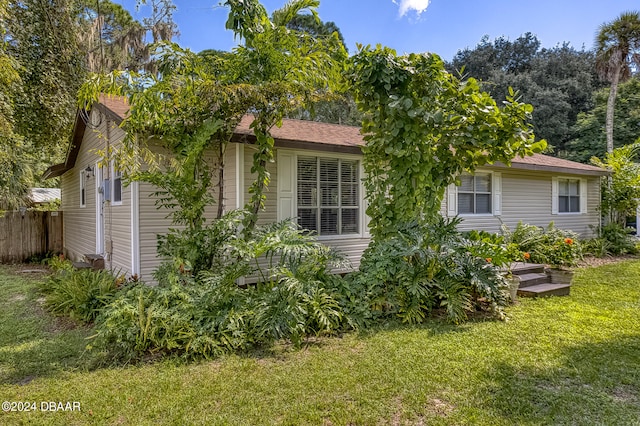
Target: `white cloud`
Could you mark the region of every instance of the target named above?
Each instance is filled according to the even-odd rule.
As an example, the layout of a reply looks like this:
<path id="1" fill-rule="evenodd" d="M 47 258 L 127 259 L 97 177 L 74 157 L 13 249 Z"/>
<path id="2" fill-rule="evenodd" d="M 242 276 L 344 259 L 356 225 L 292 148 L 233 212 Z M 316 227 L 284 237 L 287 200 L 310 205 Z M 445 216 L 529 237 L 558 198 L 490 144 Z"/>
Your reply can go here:
<path id="1" fill-rule="evenodd" d="M 427 9 L 429 5 L 431 0 L 392 0 L 394 3 L 399 5 L 399 16 L 401 17 L 411 10 L 414 10 L 418 16 Z"/>

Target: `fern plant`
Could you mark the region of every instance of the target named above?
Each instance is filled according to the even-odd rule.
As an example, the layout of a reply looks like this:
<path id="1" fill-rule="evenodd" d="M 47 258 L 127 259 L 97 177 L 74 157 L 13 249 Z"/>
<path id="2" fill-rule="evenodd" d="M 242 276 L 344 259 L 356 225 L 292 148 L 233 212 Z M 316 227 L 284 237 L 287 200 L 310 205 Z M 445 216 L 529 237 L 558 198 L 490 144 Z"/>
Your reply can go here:
<path id="1" fill-rule="evenodd" d="M 39 287 L 40 292 L 45 295 L 45 307 L 52 312 L 59 315 L 66 315 L 84 323 L 90 323 L 98 316 L 101 310 L 110 303 L 115 296 L 118 289 L 116 278 L 108 271 L 104 270 L 97 271 L 89 270 L 70 270 L 63 268 L 53 275 Z"/>

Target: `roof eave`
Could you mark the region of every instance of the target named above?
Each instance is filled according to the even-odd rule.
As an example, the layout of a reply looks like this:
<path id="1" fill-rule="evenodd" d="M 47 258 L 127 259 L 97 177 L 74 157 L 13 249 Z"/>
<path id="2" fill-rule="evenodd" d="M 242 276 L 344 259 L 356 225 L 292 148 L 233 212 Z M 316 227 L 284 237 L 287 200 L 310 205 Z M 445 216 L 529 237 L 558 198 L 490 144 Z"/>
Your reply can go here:
<path id="1" fill-rule="evenodd" d="M 274 138 L 275 147 L 280 148 L 284 148 L 330 152 L 352 154 L 362 154 L 362 147 L 358 145 L 327 144 L 315 141 L 302 141 L 290 139 Z M 239 133 L 234 133 L 231 139 L 231 142 L 242 143 L 255 144 L 256 140 L 255 135 Z"/>
<path id="2" fill-rule="evenodd" d="M 554 166 L 512 162 L 510 166 L 500 163 L 494 164 L 498 167 L 536 171 L 542 171 L 577 175 L 596 176 L 605 176 L 611 173 L 605 170 L 594 170 L 578 169 L 566 167 L 562 167 Z"/>
<path id="3" fill-rule="evenodd" d="M 58 177 L 65 173 L 68 170 L 65 163 L 61 163 L 59 164 L 53 165 L 48 168 L 44 171 L 42 175 L 42 179 L 47 180 L 53 178 Z"/>

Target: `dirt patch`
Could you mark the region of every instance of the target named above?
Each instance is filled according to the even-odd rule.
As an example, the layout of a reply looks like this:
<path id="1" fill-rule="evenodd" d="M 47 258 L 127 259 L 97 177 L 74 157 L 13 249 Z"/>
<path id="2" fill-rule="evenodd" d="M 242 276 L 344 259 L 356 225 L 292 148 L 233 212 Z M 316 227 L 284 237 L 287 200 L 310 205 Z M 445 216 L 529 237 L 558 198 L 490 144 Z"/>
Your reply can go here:
<path id="1" fill-rule="evenodd" d="M 452 405 L 447 402 L 437 398 L 432 398 L 429 405 L 427 408 L 427 410 L 436 414 L 441 417 L 445 417 L 449 415 L 454 409 L 453 405 Z"/>
<path id="2" fill-rule="evenodd" d="M 8 273 L 17 275 L 33 277 L 33 276 L 37 277 L 44 276 L 50 273 L 49 267 L 39 264 L 19 263 L 16 264 L 4 264 L 0 265 L 3 270 Z"/>
<path id="3" fill-rule="evenodd" d="M 636 255 L 620 255 L 616 256 L 608 256 L 600 258 L 596 257 L 586 257 L 579 263 L 578 267 L 595 267 L 612 264 L 628 260 L 636 260 L 640 259 L 640 257 Z"/>
<path id="4" fill-rule="evenodd" d="M 26 296 L 22 294 L 18 294 L 8 299 L 8 302 L 11 302 L 9 303 L 24 301 L 26 298 Z"/>
<path id="5" fill-rule="evenodd" d="M 634 404 L 638 402 L 638 397 L 634 391 L 632 387 L 623 385 L 617 387 L 613 390 L 611 394 L 612 398 L 618 402 L 627 403 L 632 403 Z"/>

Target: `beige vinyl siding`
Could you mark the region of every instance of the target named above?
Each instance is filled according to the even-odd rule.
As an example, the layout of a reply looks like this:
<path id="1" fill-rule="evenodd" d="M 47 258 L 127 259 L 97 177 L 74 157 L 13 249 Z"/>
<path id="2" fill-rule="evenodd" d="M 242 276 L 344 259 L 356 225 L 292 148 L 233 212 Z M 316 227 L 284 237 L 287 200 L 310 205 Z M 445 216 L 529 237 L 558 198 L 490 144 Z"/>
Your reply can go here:
<path id="1" fill-rule="evenodd" d="M 64 224 L 63 231 L 64 251 L 66 256 L 71 260 L 75 261 L 82 260 L 84 254 L 95 252 L 96 244 L 95 225 L 96 221 L 95 208 L 96 203 L 95 196 L 95 178 L 91 178 L 87 179 L 86 193 L 86 207 L 80 209 L 80 192 L 79 185 L 80 173 L 82 169 L 79 166 L 66 172 L 61 178 L 61 209 L 64 213 Z M 86 157 L 84 157 L 85 162 L 80 164 L 85 164 L 84 168 L 86 168 Z"/>
<path id="2" fill-rule="evenodd" d="M 584 179 L 587 183 L 587 212 L 583 214 L 552 214 L 552 178 L 555 174 L 540 172 L 530 172 L 511 169 L 495 169 L 502 172 L 502 216 L 480 215 L 462 215 L 463 221 L 460 226 L 460 230 L 484 230 L 490 232 L 499 232 L 502 223 L 513 229 L 520 221 L 537 226 L 546 227 L 552 220 L 557 228 L 575 231 L 584 237 L 593 236 L 593 231 L 589 225 L 597 226 L 599 222 L 599 216 L 597 209 L 600 198 L 600 177 L 582 176 L 577 175 L 573 177 Z M 446 196 L 442 204 L 447 202 Z M 444 212 L 448 211 L 445 206 Z"/>
<path id="3" fill-rule="evenodd" d="M 102 252 L 106 253 L 106 266 L 115 273 L 128 275 L 131 273 L 132 265 L 131 240 L 132 236 L 131 203 L 131 186 L 122 186 L 122 198 L 121 203 L 115 203 L 111 201 L 106 201 L 104 208 L 104 236 L 105 246 Z M 109 121 L 110 126 L 109 137 L 109 142 L 112 149 L 117 150 L 122 146 L 122 142 L 125 136 L 124 131 L 116 125 L 113 121 Z M 103 179 L 109 179 L 111 197 L 113 200 L 113 170 L 111 165 L 104 164 L 102 168 Z"/>
<path id="4" fill-rule="evenodd" d="M 225 182 L 230 184 L 225 184 L 224 189 L 224 203 L 225 211 L 230 211 L 236 209 L 236 190 L 235 179 L 237 167 L 236 166 L 236 154 L 238 143 L 229 143 L 226 148 L 225 155 L 225 166 L 224 168 Z"/>
<path id="5" fill-rule="evenodd" d="M 110 145 L 116 149 L 124 137 L 124 133 L 112 120 L 108 120 L 95 108 L 91 113 L 91 122 L 100 124 L 94 129 L 87 126 L 74 168 L 65 173 L 61 178 L 62 208 L 65 213 L 64 240 L 66 254 L 73 260 L 82 260 L 85 254 L 105 254 L 105 267 L 116 272 L 128 273 L 131 268 L 131 217 L 130 212 L 131 192 L 129 188 L 123 186 L 122 197 L 122 205 L 113 206 L 107 201 L 104 206 L 104 235 L 105 247 L 96 248 L 96 237 L 97 229 L 96 208 L 99 201 L 97 189 L 100 185 L 100 178 L 105 179 L 112 177 L 106 165 L 101 168 L 102 174 L 95 165 L 103 160 L 96 151 L 106 151 L 107 124 L 109 128 Z M 80 208 L 80 173 L 89 166 L 94 169 L 94 175 L 86 180 L 86 207 Z M 109 254 L 109 247 L 113 248 Z"/>
<path id="6" fill-rule="evenodd" d="M 80 208 L 80 173 L 89 166 L 95 170 L 96 164 L 100 159 L 94 150 L 103 148 L 103 141 L 101 137 L 106 129 L 106 123 L 102 120 L 101 124 L 95 131 L 88 127 L 85 132 L 80 151 L 76 160 L 75 166 L 61 176 L 61 208 L 64 213 L 64 227 L 63 231 L 64 251 L 66 256 L 73 261 L 82 260 L 85 254 L 91 254 L 96 252 L 96 187 L 97 175 L 86 179 L 85 193 L 86 207 Z M 91 122 L 98 122 L 100 113 L 94 109 L 91 113 Z"/>
<path id="7" fill-rule="evenodd" d="M 153 279 L 153 272 L 159 266 L 163 259 L 157 255 L 157 245 L 158 235 L 165 235 L 169 228 L 175 227 L 171 222 L 169 215 L 170 211 L 157 208 L 155 203 L 158 197 L 152 196 L 158 189 L 149 183 L 139 182 L 139 217 L 140 259 L 140 275 L 142 280 L 150 284 L 156 283 Z M 225 200 L 225 211 L 232 210 L 235 206 L 235 151 L 234 144 L 230 144 L 225 154 L 224 188 Z M 205 217 L 210 220 L 215 218 L 217 213 L 217 204 L 212 204 L 205 209 Z M 217 186 L 217 176 L 213 176 L 212 185 Z M 215 156 L 211 154 L 206 156 L 211 159 Z M 214 192 L 216 202 L 218 197 Z"/>
<path id="8" fill-rule="evenodd" d="M 109 202 L 105 203 L 105 240 L 106 252 L 111 251 L 110 256 L 107 256 L 107 263 L 111 270 L 116 273 L 130 274 L 132 269 L 131 239 L 132 237 L 131 212 L 131 186 L 123 186 L 122 191 L 122 203 L 117 205 L 113 205 Z"/>

